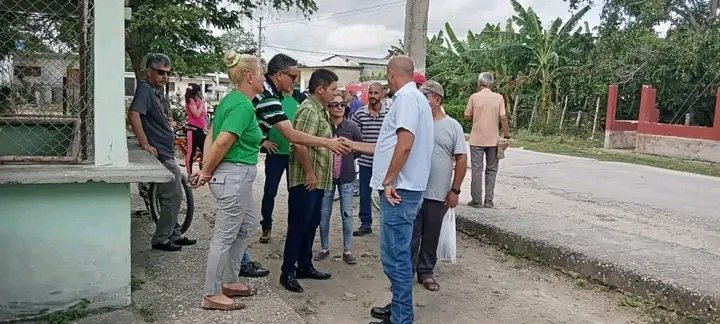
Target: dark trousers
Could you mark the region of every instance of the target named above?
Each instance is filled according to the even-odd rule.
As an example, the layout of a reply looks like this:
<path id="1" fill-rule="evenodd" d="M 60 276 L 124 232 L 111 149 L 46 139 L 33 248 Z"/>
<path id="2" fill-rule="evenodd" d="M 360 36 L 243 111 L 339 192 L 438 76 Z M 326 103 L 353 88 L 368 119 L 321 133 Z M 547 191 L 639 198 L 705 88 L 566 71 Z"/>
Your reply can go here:
<path id="1" fill-rule="evenodd" d="M 314 190 L 310 191 L 306 189 L 303 184 L 289 189 L 288 206 L 288 222 L 287 235 L 285 243 L 282 268 L 282 275 L 293 273 L 297 270 L 306 271 L 314 269 L 311 259 L 312 257 L 312 247 L 315 235 L 321 219 L 322 202 L 324 194 L 324 190 Z"/>
<path id="2" fill-rule="evenodd" d="M 261 206 L 262 221 L 260 223 L 263 230 L 272 230 L 272 216 L 276 197 L 278 192 L 279 184 L 282 178 L 284 172 L 288 175 L 289 161 L 289 155 L 273 154 L 267 154 L 265 160 L 265 176 L 264 191 Z"/>
<path id="3" fill-rule="evenodd" d="M 371 201 L 372 189 L 370 186 L 370 182 L 372 175 L 372 168 L 363 166 L 359 166 L 359 192 L 360 196 L 359 203 L 360 204 L 359 211 L 359 216 L 361 223 L 361 227 L 366 229 L 370 229 L 372 225 L 372 216 Z"/>
<path id="4" fill-rule="evenodd" d="M 413 272 L 417 273 L 417 276 L 420 280 L 433 278 L 435 268 L 437 261 L 437 247 L 443 219 L 448 209 L 444 202 L 425 199 L 424 200 L 417 216 L 414 221 L 412 242 L 411 243 L 412 250 Z"/>

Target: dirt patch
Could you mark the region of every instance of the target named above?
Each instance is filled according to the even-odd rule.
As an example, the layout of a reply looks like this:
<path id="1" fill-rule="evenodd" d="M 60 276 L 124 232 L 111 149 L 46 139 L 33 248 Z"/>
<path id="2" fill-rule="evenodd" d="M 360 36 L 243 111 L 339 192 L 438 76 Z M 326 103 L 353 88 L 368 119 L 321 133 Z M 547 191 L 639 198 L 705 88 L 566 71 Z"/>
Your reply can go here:
<path id="1" fill-rule="evenodd" d="M 306 292 L 298 294 L 285 291 L 278 282 L 287 218 L 287 191 L 282 180 L 275 210 L 273 241 L 269 244 L 261 244 L 253 237 L 250 248 L 253 257 L 273 272 L 269 277 L 246 281 L 259 289 L 258 295 L 244 300 L 249 308 L 238 312 L 213 312 L 200 309 L 208 245 L 211 237 L 215 201 L 206 187 L 196 190 L 196 217 L 188 235 L 199 240 L 198 244 L 179 253 L 152 252 L 149 242 L 154 226 L 148 217 L 133 217 L 132 264 L 133 305 L 123 310 L 92 316 L 80 323 L 154 322 L 159 323 L 249 323 L 300 323 L 368 323 L 370 307 L 385 305 L 390 299 L 389 283 L 384 274 L 380 261 L 377 223 L 372 235 L 354 239 L 353 250 L 358 260 L 357 265 L 349 265 L 339 260 L 342 245 L 340 216 L 336 205 L 331 224 L 331 257 L 315 264 L 318 269 L 332 272 L 333 278 L 327 281 L 301 280 Z M 622 295 L 588 283 L 577 284 L 576 280 L 528 261 L 509 256 L 491 246 L 484 245 L 463 235 L 458 235 L 458 263 L 453 265 L 442 263 L 437 267 L 436 278 L 442 290 L 432 293 L 415 284 L 414 298 L 416 323 L 638 323 L 647 321 L 637 309 L 618 306 Z M 254 189 L 256 208 L 259 213 L 264 177 L 261 163 Z M 355 227 L 359 223 L 355 215 Z"/>

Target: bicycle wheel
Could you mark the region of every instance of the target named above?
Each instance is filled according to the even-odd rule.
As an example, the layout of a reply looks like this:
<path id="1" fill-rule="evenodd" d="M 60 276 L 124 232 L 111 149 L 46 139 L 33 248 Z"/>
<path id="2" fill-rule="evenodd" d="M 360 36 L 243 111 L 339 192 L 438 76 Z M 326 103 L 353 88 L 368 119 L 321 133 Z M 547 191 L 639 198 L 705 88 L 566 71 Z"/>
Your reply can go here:
<path id="1" fill-rule="evenodd" d="M 178 213 L 177 221 L 181 228 L 181 233 L 185 233 L 189 228 L 192 222 L 194 213 L 194 201 L 193 194 L 188 182 L 187 178 L 184 174 L 181 181 L 183 194 L 180 209 Z M 157 193 L 157 184 L 152 183 L 148 191 L 149 211 L 154 222 L 157 224 L 159 217 L 161 208 L 159 195 Z"/>

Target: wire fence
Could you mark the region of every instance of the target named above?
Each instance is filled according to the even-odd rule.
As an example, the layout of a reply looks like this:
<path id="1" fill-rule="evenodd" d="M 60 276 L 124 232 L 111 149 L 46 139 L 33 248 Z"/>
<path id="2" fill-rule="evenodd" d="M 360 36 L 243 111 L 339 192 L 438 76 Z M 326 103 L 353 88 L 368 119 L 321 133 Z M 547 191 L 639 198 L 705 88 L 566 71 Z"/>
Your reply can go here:
<path id="1" fill-rule="evenodd" d="M 92 160 L 93 127 L 92 86 L 93 74 L 92 64 L 93 10 L 93 0 L 1 0 L 0 5 L 0 144 L 0 163 L 19 162 L 29 163 L 48 162 L 82 163 Z"/>

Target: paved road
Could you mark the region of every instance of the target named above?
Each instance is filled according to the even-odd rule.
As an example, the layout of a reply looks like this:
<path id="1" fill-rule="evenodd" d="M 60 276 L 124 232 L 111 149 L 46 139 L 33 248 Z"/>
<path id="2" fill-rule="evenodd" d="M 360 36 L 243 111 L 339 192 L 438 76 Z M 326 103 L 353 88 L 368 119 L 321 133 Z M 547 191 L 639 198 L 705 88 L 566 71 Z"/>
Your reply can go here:
<path id="1" fill-rule="evenodd" d="M 501 162 L 495 201 L 498 208 L 494 210 L 460 208 L 464 214 L 484 222 L 515 233 L 556 244 L 602 260 L 606 260 L 675 285 L 705 294 L 720 296 L 720 232 L 720 178 L 715 178 L 636 165 L 538 153 L 512 148 Z M 464 183 L 463 201 L 469 201 L 470 180 Z"/>

